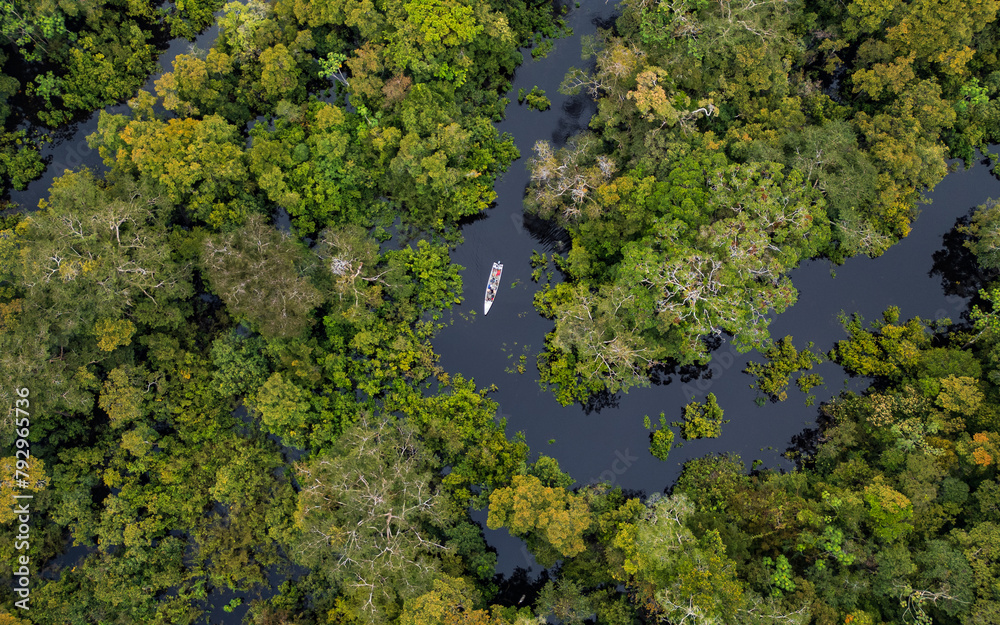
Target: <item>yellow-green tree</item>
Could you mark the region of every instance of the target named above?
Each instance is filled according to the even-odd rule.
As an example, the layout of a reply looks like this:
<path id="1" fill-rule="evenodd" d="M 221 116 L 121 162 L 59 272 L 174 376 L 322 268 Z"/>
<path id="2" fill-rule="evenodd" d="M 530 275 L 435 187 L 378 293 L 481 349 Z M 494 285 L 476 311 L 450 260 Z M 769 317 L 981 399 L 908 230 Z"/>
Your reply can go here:
<path id="1" fill-rule="evenodd" d="M 482 603 L 478 593 L 466 579 L 442 575 L 433 579 L 433 589 L 416 598 L 406 601 L 399 620 L 400 625 L 512 625 L 511 621 L 499 614 L 479 607 Z"/>
<path id="2" fill-rule="evenodd" d="M 906 522 L 913 517 L 913 504 L 908 498 L 885 483 L 884 479 L 879 475 L 864 489 L 863 498 L 869 507 L 868 512 L 869 518 L 874 534 L 887 542 L 895 540 L 905 535 L 913 529 L 912 524 Z"/>
<path id="3" fill-rule="evenodd" d="M 9 523 L 15 519 L 17 515 L 15 508 L 19 502 L 30 501 L 14 499 L 14 495 L 24 492 L 38 492 L 44 489 L 48 481 L 44 460 L 37 457 L 30 457 L 26 459 L 11 456 L 0 459 L 0 471 L 4 471 L 0 480 L 0 496 L 3 502 L 0 506 L 0 523 L 4 524 Z M 25 486 L 19 486 L 16 480 L 24 480 Z M 19 470 L 22 474 L 16 474 Z"/>
<path id="4" fill-rule="evenodd" d="M 110 352 L 115 350 L 118 346 L 127 346 L 131 344 L 131 338 L 135 334 L 136 328 L 134 324 L 129 320 L 125 319 L 103 319 L 98 321 L 94 328 L 94 332 L 98 339 L 98 346 L 100 350 Z"/>
<path id="5" fill-rule="evenodd" d="M 282 44 L 267 48 L 260 56 L 262 67 L 261 84 L 267 97 L 274 100 L 284 97 L 290 97 L 292 93 L 299 85 L 299 79 L 302 74 L 295 58 L 286 46 Z"/>
<path id="6" fill-rule="evenodd" d="M 174 118 L 165 122 L 157 119 L 129 119 L 120 115 L 110 115 L 102 111 L 98 125 L 98 131 L 87 138 L 99 150 L 106 162 L 117 170 L 138 174 L 154 183 L 158 191 L 173 204 L 183 206 L 193 218 L 204 221 L 217 228 L 243 223 L 252 205 L 246 186 L 248 174 L 242 145 L 245 141 L 237 128 L 215 113 L 201 118 Z"/>
<path id="7" fill-rule="evenodd" d="M 117 426 L 126 425 L 139 419 L 142 415 L 142 398 L 144 393 L 138 386 L 137 372 L 131 367 L 122 366 L 114 369 L 108 374 L 107 380 L 103 383 L 99 400 L 99 406 L 107 413 L 113 424 Z"/>
<path id="8" fill-rule="evenodd" d="M 628 584 L 636 593 L 638 600 L 659 618 L 672 622 L 690 622 L 702 625 L 734 621 L 734 617 L 747 607 L 743 583 L 738 579 L 734 562 L 727 557 L 725 547 L 717 531 L 711 529 L 698 539 L 686 525 L 687 520 L 694 512 L 694 506 L 684 494 L 676 494 L 670 497 L 655 497 L 648 503 L 645 515 L 637 521 L 621 524 L 611 544 L 623 554 L 623 567 L 615 572 L 616 578 Z"/>
<path id="9" fill-rule="evenodd" d="M 519 475 L 514 477 L 509 487 L 500 488 L 491 493 L 487 524 L 490 529 L 506 527 L 515 535 L 531 535 L 540 539 L 552 547 L 560 556 L 571 557 L 582 552 L 587 548 L 582 536 L 591 524 L 589 506 L 583 498 L 564 489 L 544 486 L 540 479 L 533 476 Z"/>
<path id="10" fill-rule="evenodd" d="M 275 372 L 257 391 L 252 400 L 252 405 L 260 414 L 265 428 L 270 432 L 281 437 L 286 445 L 302 446 L 308 432 L 310 418 L 313 408 L 310 399 L 313 393 L 298 386 L 279 372 Z"/>

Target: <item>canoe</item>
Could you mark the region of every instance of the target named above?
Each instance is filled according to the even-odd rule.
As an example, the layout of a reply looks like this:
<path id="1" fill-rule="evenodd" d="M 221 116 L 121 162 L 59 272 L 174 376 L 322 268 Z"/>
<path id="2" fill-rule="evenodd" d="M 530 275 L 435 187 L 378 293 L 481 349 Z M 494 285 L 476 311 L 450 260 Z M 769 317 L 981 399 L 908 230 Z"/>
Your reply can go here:
<path id="1" fill-rule="evenodd" d="M 489 313 L 499 287 L 503 266 L 500 262 L 494 262 L 486 289 L 484 305 L 484 315 Z"/>

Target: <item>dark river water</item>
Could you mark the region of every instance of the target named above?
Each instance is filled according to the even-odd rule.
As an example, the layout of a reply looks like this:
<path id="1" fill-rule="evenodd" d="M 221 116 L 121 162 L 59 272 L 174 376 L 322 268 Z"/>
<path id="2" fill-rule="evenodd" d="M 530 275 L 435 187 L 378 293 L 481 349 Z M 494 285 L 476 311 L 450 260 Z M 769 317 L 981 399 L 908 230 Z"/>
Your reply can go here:
<path id="1" fill-rule="evenodd" d="M 500 416 L 506 418 L 508 435 L 522 431 L 533 453 L 552 456 L 581 485 L 603 481 L 648 494 L 665 490 L 675 481 L 685 460 L 717 452 L 736 452 L 747 464 L 760 459 L 766 467 L 792 468 L 793 464 L 782 455 L 799 435 L 816 424 L 819 404 L 847 388 L 863 390 L 866 379 L 847 380 L 839 367 L 827 362 L 813 369 L 824 377 L 826 385 L 815 389 L 816 405 L 806 406 L 805 395 L 792 385 L 784 403 L 757 405 L 751 377 L 742 372 L 750 360 L 764 360 L 758 353 L 739 354 L 727 339 L 714 353 L 711 365 L 693 379 L 676 375 L 662 377 L 657 384 L 616 396 L 602 406 L 559 405 L 551 392 L 540 390 L 534 361 L 554 323 L 533 311 L 532 296 L 541 287 L 531 281 L 531 252 L 561 251 L 561 242 L 524 224 L 522 202 L 529 176 L 525 163 L 536 140 L 548 140 L 558 145 L 586 126 L 596 107 L 586 95 L 569 97 L 558 94 L 558 85 L 570 66 L 582 67 L 580 35 L 592 34 L 613 17 L 613 5 L 591 0 L 566 16 L 575 35 L 557 42 L 547 58 L 534 60 L 526 52 L 524 64 L 516 71 L 507 117 L 497 128 L 513 135 L 522 156 L 496 185 L 498 199 L 485 218 L 463 227 L 465 242 L 452 254 L 453 261 L 463 266 L 464 302 L 454 310 L 452 324 L 435 337 L 434 346 L 444 370 L 473 378 L 481 388 L 495 383 L 500 389 L 491 396 L 500 403 Z M 839 312 L 860 312 L 867 319 L 876 319 L 890 304 L 900 307 L 902 318 L 952 319 L 958 321 L 969 300 L 941 283 L 962 277 L 962 254 L 946 250 L 946 237 L 958 220 L 991 196 L 1000 196 L 1000 185 L 983 164 L 949 174 L 929 196 L 909 236 L 879 258 L 856 257 L 837 267 L 824 260 L 807 261 L 790 274 L 799 292 L 798 303 L 774 319 L 770 332 L 775 339 L 791 334 L 800 349 L 810 340 L 824 353 L 846 335 L 837 319 Z M 709 392 L 715 394 L 729 421 L 719 439 L 687 441 L 664 462 L 651 455 L 644 414 L 656 421 L 662 411 L 669 422 L 681 419 L 683 406 L 694 398 L 702 402 Z M 538 568 L 520 543 L 505 531 L 487 531 L 487 538 L 499 551 L 499 571 L 509 573 L 516 567 Z M 488 317 L 482 315 L 483 290 L 493 261 L 504 262 L 503 283 Z M 516 104 L 518 88 L 529 90 L 536 85 L 545 90 L 553 105 L 549 111 L 537 112 Z M 515 372 L 520 354 L 528 355 L 525 374 Z M 475 516 L 484 522 L 485 512 Z"/>
<path id="2" fill-rule="evenodd" d="M 37 208 L 38 200 L 47 197 L 49 188 L 55 178 L 62 175 L 66 169 L 75 170 L 85 166 L 98 173 L 106 172 L 106 168 L 96 149 L 91 149 L 85 138 L 97 130 L 100 111 L 95 111 L 85 119 L 69 124 L 51 133 L 52 142 L 44 145 L 40 152 L 47 165 L 43 176 L 30 184 L 24 191 L 10 191 L 10 200 L 24 209 L 31 210 Z M 213 24 L 197 36 L 194 43 L 180 38 L 172 40 L 158 58 L 160 70 L 149 78 L 143 86 L 144 90 L 155 93 L 155 82 L 164 72 L 172 70 L 174 60 L 178 55 L 188 53 L 194 48 L 207 51 L 214 43 L 219 33 L 218 25 Z M 131 110 L 124 102 L 104 108 L 109 114 L 128 114 Z M 158 104 L 155 110 L 162 114 L 165 110 Z M 221 17 L 222 13 L 218 12 L 215 17 Z"/>
<path id="3" fill-rule="evenodd" d="M 612 20 L 614 5 L 600 0 L 585 0 L 566 17 L 575 34 L 557 42 L 546 58 L 535 60 L 525 51 L 525 62 L 516 72 L 506 119 L 497 128 L 513 135 L 523 156 L 497 183 L 498 200 L 485 217 L 463 227 L 465 242 L 453 252 L 453 261 L 464 266 L 465 302 L 454 309 L 450 324 L 433 341 L 444 370 L 474 379 L 481 388 L 495 383 L 499 389 L 493 396 L 508 424 L 508 434 L 522 431 L 534 454 L 551 455 L 581 485 L 602 481 L 647 494 L 666 490 L 677 478 L 683 461 L 715 452 L 736 452 L 748 463 L 759 458 L 768 467 L 790 468 L 794 465 L 781 455 L 797 437 L 815 425 L 819 403 L 848 388 L 863 389 L 866 380 L 846 380 L 841 370 L 828 362 L 816 368 L 827 384 L 814 390 L 816 406 L 806 406 L 805 396 L 792 386 L 786 403 L 757 405 L 749 376 L 741 372 L 750 359 L 762 360 L 758 354 L 738 354 L 727 340 L 714 352 L 712 365 L 694 377 L 664 376 L 653 385 L 613 397 L 599 406 L 559 406 L 551 392 L 539 390 L 534 362 L 553 323 L 534 312 L 531 299 L 538 286 L 530 280 L 532 251 L 561 251 L 559 240 L 525 224 L 521 204 L 529 178 L 525 163 L 536 140 L 547 140 L 559 145 L 586 126 L 596 107 L 586 95 L 570 97 L 558 94 L 558 85 L 570 66 L 582 67 L 580 36 L 591 34 Z M 982 165 L 950 174 L 931 194 L 910 235 L 878 259 L 854 258 L 838 268 L 823 260 L 807 262 L 790 274 L 799 292 L 799 303 L 775 318 L 770 331 L 776 339 L 791 333 L 800 349 L 810 340 L 824 352 L 845 335 L 836 317 L 843 310 L 874 319 L 889 305 L 899 306 L 903 318 L 959 319 L 969 300 L 953 283 L 966 277 L 962 255 L 946 245 L 957 220 L 991 196 L 1000 196 L 1000 185 Z M 694 398 L 700 401 L 714 392 L 729 421 L 719 439 L 691 441 L 673 450 L 665 463 L 650 455 L 642 416 L 666 413 L 668 422 L 680 419 L 682 406 Z M 45 176 L 23 192 L 12 192 L 11 200 L 33 210 L 57 174 L 85 165 L 101 172 L 104 168 L 96 152 L 88 147 L 84 138 L 97 129 L 97 114 L 59 133 L 61 138 L 42 152 L 52 160 Z M 509 574 L 518 566 L 541 572 L 522 544 L 504 531 L 486 531 L 489 542 L 498 549 L 500 572 Z M 482 316 L 482 295 L 491 265 L 496 259 L 504 263 L 503 284 L 489 316 Z M 553 105 L 543 113 L 516 104 L 518 89 L 544 88 Z M 239 623 L 246 605 L 227 615 L 220 608 L 233 594 L 213 595 L 211 622 Z M 160 58 L 161 67 L 169 69 L 176 55 L 188 51 L 189 42 L 175 40 Z M 206 50 L 218 34 L 215 26 L 198 36 L 197 45 Z M 524 374 L 514 370 L 521 354 L 528 356 Z M 107 108 L 111 112 L 127 112 L 124 104 Z M 485 525 L 485 512 L 473 515 Z M 145 86 L 152 91 L 154 76 Z"/>

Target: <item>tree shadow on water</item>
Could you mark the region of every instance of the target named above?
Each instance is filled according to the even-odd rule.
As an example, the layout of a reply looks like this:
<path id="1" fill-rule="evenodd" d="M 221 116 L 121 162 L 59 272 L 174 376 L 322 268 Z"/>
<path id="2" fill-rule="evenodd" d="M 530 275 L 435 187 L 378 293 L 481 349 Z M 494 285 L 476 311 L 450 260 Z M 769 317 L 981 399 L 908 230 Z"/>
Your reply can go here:
<path id="1" fill-rule="evenodd" d="M 655 386 L 664 386 L 673 383 L 673 376 L 677 374 L 678 370 L 676 363 L 658 363 L 650 368 L 649 377 L 650 383 Z"/>
<path id="2" fill-rule="evenodd" d="M 790 444 L 786 449 L 784 456 L 796 464 L 796 469 L 800 470 L 814 467 L 815 459 L 820 444 L 824 442 L 824 432 L 835 422 L 828 408 L 829 404 L 825 402 L 818 407 L 815 427 L 806 428 L 791 438 Z"/>
<path id="3" fill-rule="evenodd" d="M 595 16 L 590 22 L 599 29 L 606 30 L 611 30 L 616 29 L 617 24 L 617 20 L 619 16 L 618 12 L 614 11 L 613 13 L 607 16 Z"/>
<path id="4" fill-rule="evenodd" d="M 482 211 L 474 214 L 464 216 L 458 220 L 457 224 L 460 228 L 468 226 L 488 218 L 488 215 L 486 211 Z M 489 209 L 496 207 L 496 202 L 490 203 Z"/>
<path id="5" fill-rule="evenodd" d="M 596 411 L 599 415 L 602 409 L 609 408 L 614 409 L 619 407 L 620 403 L 620 394 L 616 393 L 612 393 L 606 390 L 603 390 L 590 396 L 582 405 L 585 414 L 588 415 Z"/>
<path id="6" fill-rule="evenodd" d="M 981 270 L 974 254 L 964 245 L 971 239 L 959 229 L 968 225 L 974 209 L 969 214 L 958 219 L 953 228 L 943 235 L 943 248 L 933 253 L 933 265 L 928 275 L 932 277 L 936 275 L 940 277 L 944 295 L 972 298 L 985 286 L 989 276 Z"/>
<path id="7" fill-rule="evenodd" d="M 712 379 L 714 372 L 710 364 L 691 364 L 680 367 L 679 371 L 680 377 L 680 381 L 684 383 L 689 383 L 696 380 L 708 380 Z"/>
<path id="8" fill-rule="evenodd" d="M 661 362 L 650 368 L 649 379 L 653 386 L 663 386 L 671 384 L 675 376 L 684 384 L 701 379 L 710 380 L 713 376 L 714 372 L 710 364 L 694 364 L 680 365 L 675 362 Z"/>
<path id="9" fill-rule="evenodd" d="M 532 214 L 525 212 L 520 225 L 533 238 L 544 246 L 546 251 L 552 251 L 561 252 L 569 248 L 571 243 L 571 238 L 568 232 L 552 220 L 546 220 Z"/>
<path id="10" fill-rule="evenodd" d="M 703 364 L 696 363 L 682 364 L 674 360 L 668 360 L 655 363 L 650 369 L 649 379 L 652 384 L 657 386 L 670 384 L 673 380 L 673 376 L 679 376 L 680 381 L 686 384 L 699 379 L 711 379 L 714 372 L 711 366 L 711 361 Z M 710 335 L 702 339 L 707 349 L 710 353 L 715 351 L 721 347 L 723 340 L 721 336 Z"/>
<path id="11" fill-rule="evenodd" d="M 558 120 L 556 128 L 552 131 L 551 138 L 554 147 L 559 148 L 565 147 L 570 138 L 587 130 L 590 119 L 596 111 L 596 102 L 583 92 L 568 97 L 561 107 L 563 113 Z"/>

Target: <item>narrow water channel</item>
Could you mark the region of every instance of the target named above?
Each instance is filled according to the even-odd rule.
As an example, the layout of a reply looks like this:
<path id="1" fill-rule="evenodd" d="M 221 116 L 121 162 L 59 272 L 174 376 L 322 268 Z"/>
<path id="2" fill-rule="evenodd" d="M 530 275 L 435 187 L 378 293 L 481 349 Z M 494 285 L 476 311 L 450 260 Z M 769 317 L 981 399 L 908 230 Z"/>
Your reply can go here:
<path id="1" fill-rule="evenodd" d="M 497 184 L 498 199 L 486 217 L 464 227 L 465 242 L 453 253 L 453 261 L 463 266 L 464 302 L 453 311 L 452 323 L 437 336 L 433 344 L 445 371 L 474 379 L 481 388 L 496 383 L 501 416 L 507 419 L 508 436 L 521 430 L 533 453 L 551 455 L 581 485 L 602 480 L 648 494 L 670 488 L 686 460 L 717 452 L 737 452 L 747 465 L 758 459 L 767 467 L 792 468 L 783 454 L 817 420 L 818 406 L 846 388 L 865 389 L 866 379 L 848 380 L 833 363 L 824 363 L 813 370 L 825 378 L 825 386 L 814 389 L 815 405 L 807 407 L 804 395 L 793 386 L 785 403 L 757 405 L 751 377 L 741 372 L 750 360 L 763 360 L 759 353 L 739 354 L 728 340 L 715 350 L 711 366 L 690 378 L 677 374 L 664 377 L 651 386 L 616 396 L 602 406 L 558 405 L 552 393 L 540 390 L 534 361 L 554 323 L 533 311 L 532 296 L 540 287 L 531 281 L 531 252 L 561 251 L 559 241 L 525 228 L 522 201 L 529 178 L 526 162 L 536 141 L 545 139 L 558 145 L 586 126 L 596 107 L 585 95 L 569 97 L 557 93 L 559 84 L 570 66 L 582 67 L 580 38 L 610 24 L 614 6 L 601 0 L 585 0 L 566 16 L 574 36 L 558 41 L 546 59 L 534 60 L 525 52 L 525 63 L 516 70 L 506 118 L 497 128 L 513 135 L 522 156 Z M 902 318 L 960 319 L 969 299 L 941 286 L 953 273 L 954 250 L 945 250 L 945 239 L 958 220 L 989 197 L 1000 197 L 1000 185 L 983 164 L 951 173 L 930 195 L 910 235 L 879 258 L 853 258 L 838 268 L 823 260 L 808 261 L 790 274 L 799 292 L 798 303 L 774 319 L 770 332 L 775 339 L 792 334 L 799 349 L 812 340 L 824 353 L 846 335 L 837 319 L 840 312 L 859 312 L 871 321 L 891 304 L 900 307 Z M 729 421 L 719 439 L 686 442 L 664 462 L 650 455 L 643 415 L 655 418 L 664 411 L 668 421 L 680 420 L 683 406 L 694 398 L 702 402 L 709 391 L 715 394 Z M 487 539 L 499 550 L 499 570 L 505 574 L 534 563 L 520 542 L 502 531 L 487 531 Z M 493 261 L 504 262 L 503 283 L 489 316 L 482 316 L 482 294 Z M 528 90 L 540 86 L 552 101 L 552 109 L 541 113 L 516 104 L 518 88 Z M 520 354 L 528 356 L 525 374 L 515 372 Z"/>
<path id="2" fill-rule="evenodd" d="M 100 111 L 94 111 L 91 115 L 50 133 L 51 142 L 43 146 L 40 153 L 47 166 L 41 178 L 32 182 L 22 191 L 11 190 L 8 198 L 19 210 L 32 211 L 38 207 L 39 200 L 48 197 L 52 182 L 67 170 L 77 170 L 86 166 L 100 176 L 108 170 L 97 151 L 89 147 L 86 138 L 97 130 Z M 203 622 L 226 625 L 240 625 L 249 607 L 249 600 L 256 597 L 250 593 L 238 593 L 222 588 L 213 590 L 206 600 L 205 617 Z M 217 22 L 202 31 L 193 42 L 180 38 L 171 40 L 158 58 L 159 70 L 147 79 L 142 88 L 155 94 L 155 82 L 165 72 L 172 71 L 174 61 L 178 55 L 188 53 L 194 48 L 206 51 L 214 45 L 219 33 Z M 74 566 L 95 549 L 84 546 L 72 546 L 71 536 L 64 553 L 46 563 L 46 568 L 39 574 L 46 579 L 57 578 L 60 571 Z M 125 102 L 108 105 L 103 110 L 111 114 L 128 114 L 131 110 Z M 275 590 L 285 578 L 278 570 L 272 570 L 267 578 Z M 223 607 L 232 599 L 238 597 L 244 600 L 244 604 L 227 613 Z M 222 11 L 215 13 L 216 20 L 222 16 Z M 164 112 L 161 106 L 157 105 L 158 113 Z"/>
<path id="3" fill-rule="evenodd" d="M 36 210 L 39 200 L 46 197 L 53 181 L 68 169 L 73 170 L 87 167 L 99 175 L 107 170 L 97 151 L 87 144 L 86 137 L 97 130 L 100 111 L 94 111 L 90 116 L 61 128 L 51 133 L 53 141 L 43 146 L 40 153 L 47 166 L 41 178 L 30 183 L 24 191 L 11 191 L 8 198 L 23 210 Z M 213 46 L 219 33 L 219 28 L 216 22 L 200 33 L 193 42 L 180 38 L 171 40 L 158 58 L 159 70 L 148 78 L 141 88 L 155 94 L 155 82 L 166 72 L 171 71 L 176 57 L 194 48 L 206 51 Z M 127 114 L 131 111 L 126 103 L 116 103 L 102 109 L 111 114 Z M 221 17 L 222 13 L 217 11 L 216 18 Z M 165 112 L 158 104 L 158 112 Z"/>

